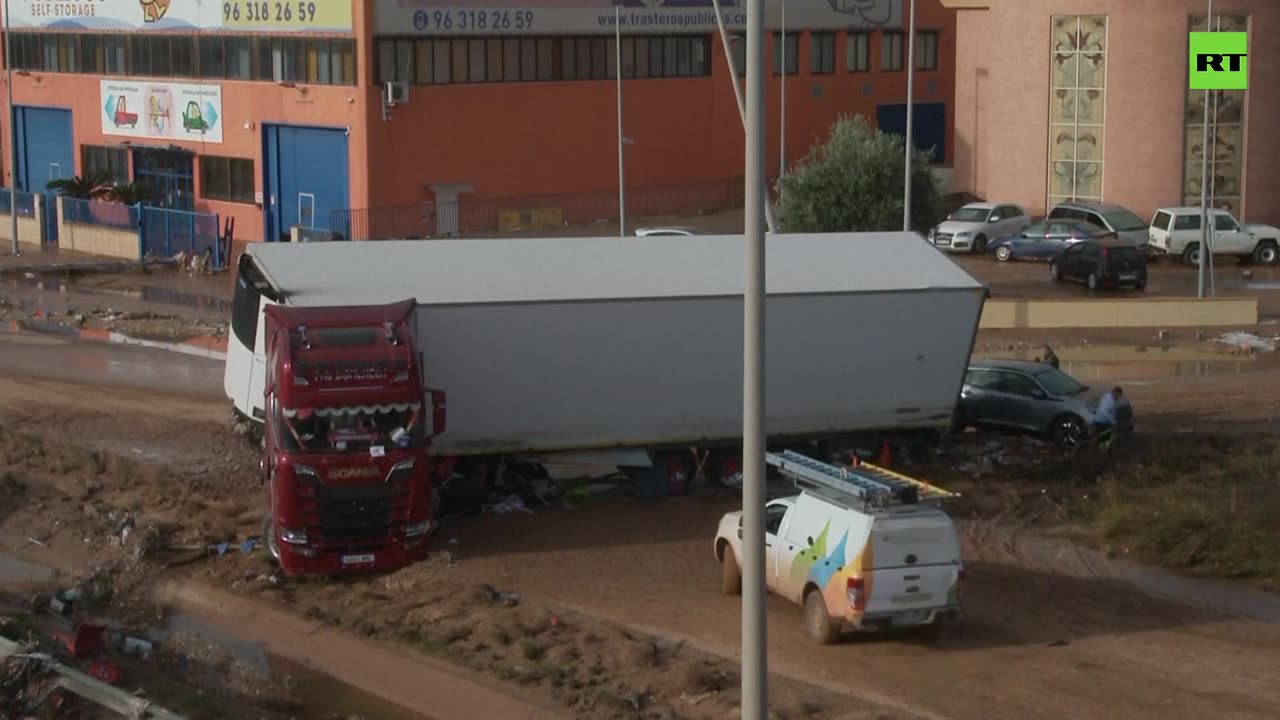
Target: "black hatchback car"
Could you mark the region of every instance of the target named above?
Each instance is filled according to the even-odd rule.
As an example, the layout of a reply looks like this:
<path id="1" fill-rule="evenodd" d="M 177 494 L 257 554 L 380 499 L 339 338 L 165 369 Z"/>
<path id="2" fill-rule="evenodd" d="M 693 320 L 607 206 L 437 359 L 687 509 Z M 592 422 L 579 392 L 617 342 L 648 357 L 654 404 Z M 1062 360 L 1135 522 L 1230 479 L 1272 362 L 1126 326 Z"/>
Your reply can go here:
<path id="1" fill-rule="evenodd" d="M 1083 240 L 1064 249 L 1051 260 L 1050 273 L 1052 280 L 1056 282 L 1067 280 L 1085 283 L 1091 290 L 1131 286 L 1141 291 L 1145 289 L 1148 279 L 1146 257 L 1133 243 L 1111 236 Z"/>

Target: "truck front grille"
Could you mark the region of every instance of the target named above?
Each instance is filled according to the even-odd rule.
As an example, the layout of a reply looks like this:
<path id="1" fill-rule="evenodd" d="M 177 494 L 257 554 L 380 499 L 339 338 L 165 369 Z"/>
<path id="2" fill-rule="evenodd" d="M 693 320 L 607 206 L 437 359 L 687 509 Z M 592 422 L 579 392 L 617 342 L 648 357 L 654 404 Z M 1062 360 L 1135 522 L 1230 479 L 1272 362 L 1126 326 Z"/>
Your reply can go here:
<path id="1" fill-rule="evenodd" d="M 317 497 L 320 528 L 324 539 L 338 541 L 362 538 L 374 538 L 385 537 L 391 529 L 395 499 L 393 492 L 395 486 L 388 483 L 365 485 L 339 486 L 324 486 L 318 489 Z"/>

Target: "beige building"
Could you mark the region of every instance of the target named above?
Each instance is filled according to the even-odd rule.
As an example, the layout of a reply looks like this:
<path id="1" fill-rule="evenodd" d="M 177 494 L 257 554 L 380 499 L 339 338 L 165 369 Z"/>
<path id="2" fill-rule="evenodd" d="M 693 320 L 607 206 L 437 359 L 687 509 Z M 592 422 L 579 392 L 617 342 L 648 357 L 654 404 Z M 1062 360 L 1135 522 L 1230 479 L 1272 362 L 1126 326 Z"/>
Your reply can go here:
<path id="1" fill-rule="evenodd" d="M 1188 90 L 1187 32 L 1205 28 L 1205 0 L 942 0 L 942 5 L 957 11 L 954 171 L 954 189 L 970 191 L 988 200 L 1018 202 L 1037 213 L 1065 200 L 1105 200 L 1123 205 L 1148 220 L 1160 205 L 1200 205 L 1205 92 Z M 1280 80 L 1280 0 L 1219 0 L 1214 3 L 1215 29 L 1249 32 L 1249 90 L 1211 93 L 1211 189 L 1214 204 L 1252 222 L 1280 223 Z"/>

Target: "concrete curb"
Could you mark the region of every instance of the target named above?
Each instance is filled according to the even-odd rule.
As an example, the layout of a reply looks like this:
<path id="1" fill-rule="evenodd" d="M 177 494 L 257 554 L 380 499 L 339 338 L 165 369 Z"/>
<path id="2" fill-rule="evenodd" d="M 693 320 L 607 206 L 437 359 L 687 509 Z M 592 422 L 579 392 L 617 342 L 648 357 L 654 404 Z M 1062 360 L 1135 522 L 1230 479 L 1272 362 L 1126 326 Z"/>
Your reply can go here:
<path id="1" fill-rule="evenodd" d="M 169 342 L 141 339 L 110 331 L 91 328 L 80 328 L 64 323 L 35 319 L 9 321 L 6 329 L 14 334 L 25 332 L 54 335 L 85 340 L 123 344 L 145 347 L 212 359 L 225 361 L 227 340 L 206 336 L 194 337 L 182 342 Z"/>

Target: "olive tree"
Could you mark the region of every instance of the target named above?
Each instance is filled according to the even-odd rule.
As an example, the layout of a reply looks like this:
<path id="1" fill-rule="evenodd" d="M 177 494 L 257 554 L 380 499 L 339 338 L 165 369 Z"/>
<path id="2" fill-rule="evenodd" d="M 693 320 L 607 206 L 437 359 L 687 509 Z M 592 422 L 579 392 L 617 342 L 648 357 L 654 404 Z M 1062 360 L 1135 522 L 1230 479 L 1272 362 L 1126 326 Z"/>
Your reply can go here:
<path id="1" fill-rule="evenodd" d="M 890 231 L 902 229 L 903 211 L 904 136 L 872 129 L 862 116 L 842 116 L 833 124 L 828 141 L 813 147 L 805 158 L 778 181 L 778 222 L 781 230 L 788 232 Z M 912 227 L 923 233 L 939 221 L 938 189 L 928 166 L 933 153 L 915 150 L 912 165 Z"/>

